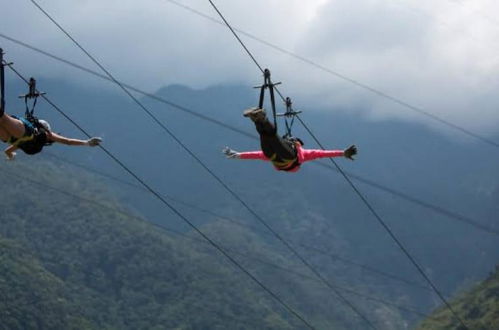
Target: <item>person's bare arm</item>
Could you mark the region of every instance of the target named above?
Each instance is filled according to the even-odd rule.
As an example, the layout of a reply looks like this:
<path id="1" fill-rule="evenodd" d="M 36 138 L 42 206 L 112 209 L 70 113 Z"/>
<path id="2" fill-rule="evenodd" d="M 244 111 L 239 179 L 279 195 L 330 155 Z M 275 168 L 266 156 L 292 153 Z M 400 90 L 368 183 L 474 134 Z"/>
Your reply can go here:
<path id="1" fill-rule="evenodd" d="M 88 140 L 84 140 L 67 138 L 58 134 L 51 132 L 49 133 L 48 134 L 48 139 L 51 141 L 67 145 L 76 146 L 95 146 L 99 145 L 102 140 L 99 138 L 95 138 L 95 137 Z"/>
<path id="2" fill-rule="evenodd" d="M 4 151 L 6 155 L 8 160 L 13 160 L 15 158 L 16 152 L 15 152 L 18 148 L 17 146 L 13 145 L 10 146 L 4 150 Z"/>

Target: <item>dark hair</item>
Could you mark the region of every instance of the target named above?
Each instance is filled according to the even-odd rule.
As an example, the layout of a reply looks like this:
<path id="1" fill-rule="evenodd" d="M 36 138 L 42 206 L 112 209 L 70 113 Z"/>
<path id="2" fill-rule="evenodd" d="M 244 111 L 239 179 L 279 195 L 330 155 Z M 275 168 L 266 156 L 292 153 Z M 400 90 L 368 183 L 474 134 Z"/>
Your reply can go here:
<path id="1" fill-rule="evenodd" d="M 284 134 L 283 139 L 284 139 L 289 141 L 293 143 L 293 144 L 297 142 L 302 146 L 304 145 L 303 141 L 299 138 L 291 136 L 285 135 Z"/>

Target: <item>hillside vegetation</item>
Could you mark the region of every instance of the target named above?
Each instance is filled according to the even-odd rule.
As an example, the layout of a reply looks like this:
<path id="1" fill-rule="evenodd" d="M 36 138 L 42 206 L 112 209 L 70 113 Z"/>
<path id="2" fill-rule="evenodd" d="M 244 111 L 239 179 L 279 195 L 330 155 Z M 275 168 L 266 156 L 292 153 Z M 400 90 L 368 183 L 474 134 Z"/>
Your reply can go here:
<path id="1" fill-rule="evenodd" d="M 94 324 L 81 315 L 75 302 L 71 300 L 65 283 L 44 268 L 28 251 L 12 241 L 0 238 L 0 292 L 1 296 L 0 303 L 0 329 L 73 329 L 92 328 Z"/>
<path id="2" fill-rule="evenodd" d="M 494 272 L 487 279 L 472 289 L 462 294 L 452 302 L 452 306 L 462 320 L 470 329 L 477 330 L 490 330 L 499 329 L 499 265 Z M 461 329 L 459 322 L 453 317 L 447 308 L 440 308 L 419 326 L 418 330 L 455 329 Z"/>
<path id="3" fill-rule="evenodd" d="M 6 252 L 14 269 L 28 263 L 33 270 L 16 277 L 0 274 L 9 297 L 22 297 L 21 292 L 34 292 L 53 309 L 53 313 L 46 312 L 41 302 L 8 302 L 3 308 L 13 316 L 11 322 L 22 322 L 20 315 L 29 315 L 35 327 L 66 328 L 69 323 L 89 329 L 301 329 L 302 324 L 217 252 L 155 198 L 130 183 L 131 179 L 97 148 L 70 148 L 58 145 L 33 158 L 20 154 L 15 162 L 0 162 L 1 207 L 0 218 L 0 239 L 7 241 Z M 343 148 L 355 142 L 360 152 L 356 162 L 337 159 L 362 192 L 443 293 L 449 297 L 483 278 L 499 258 L 498 237 L 472 223 L 496 230 L 499 199 L 498 153 L 490 153 L 483 145 L 460 142 L 419 125 L 394 121 L 373 122 L 362 116 L 362 109 L 328 112 L 306 111 L 306 120 L 329 148 Z M 239 151 L 259 148 L 258 141 L 154 101 L 143 101 L 209 167 L 279 234 L 288 240 L 312 266 L 367 318 L 383 329 L 412 329 L 441 303 L 341 176 L 315 162 L 305 164 L 299 174 L 278 173 L 265 162 L 228 160 L 219 152 L 225 144 Z M 43 83 L 44 89 L 77 121 L 93 134 L 103 136 L 106 147 L 172 203 L 283 300 L 318 329 L 366 329 L 366 323 L 322 283 L 249 212 L 208 175 L 190 156 L 145 116 L 139 116 L 135 105 L 122 95 L 103 88 L 86 88 L 55 81 Z M 182 86 L 169 86 L 156 94 L 255 135 L 254 126 L 241 116 L 241 110 L 253 104 L 258 96 L 245 86 L 220 86 L 197 91 Z M 44 102 L 38 108 L 39 116 L 49 119 L 55 130 L 69 136 L 82 137 L 64 118 L 56 116 Z M 31 289 L 36 273 L 46 280 L 48 291 Z M 298 124 L 294 132 L 305 140 L 307 149 L 317 147 Z M 73 163 L 115 176 L 115 180 L 84 170 Z M 24 250 L 22 258 L 11 249 Z M 17 97 L 12 86 L 10 99 Z"/>
<path id="4" fill-rule="evenodd" d="M 40 157 L 0 163 L 0 184 L 10 190 L 3 196 L 0 220 L 0 236 L 2 263 L 0 270 L 1 291 L 5 298 L 0 306 L 0 314 L 7 329 L 212 329 L 299 329 L 305 326 L 199 237 L 188 230 L 168 229 L 169 223 L 180 221 L 166 210 L 160 225 L 153 225 L 124 207 L 111 197 L 113 193 L 93 175 L 73 168 L 56 165 Z M 309 273 L 287 252 L 267 242 L 268 237 L 242 226 L 221 221 L 201 225 L 202 230 L 224 246 L 236 259 L 318 329 L 361 329 L 366 325 L 329 290 Z M 381 317 L 388 329 L 395 329 L 405 322 L 397 309 L 378 304 L 368 312 L 370 318 Z M 373 302 L 354 296 L 356 306 L 368 311 Z M 367 288 L 344 285 L 346 289 L 355 289 L 361 293 L 369 293 Z"/>
<path id="5" fill-rule="evenodd" d="M 1 166 L 0 185 L 9 187 L 9 193 L 3 195 L 0 222 L 0 287 L 3 298 L 0 304 L 1 328 L 12 329 L 176 329 L 219 329 L 258 328 L 289 329 L 295 327 L 295 321 L 262 292 L 251 284 L 208 247 L 202 244 L 195 245 L 188 240 L 180 239 L 119 210 L 119 204 L 108 199 L 104 201 L 104 188 L 94 184 L 95 179 L 83 174 L 69 173 L 48 163 L 36 162 L 36 167 L 27 166 L 19 161 Z M 68 191 L 78 193 L 69 196 Z M 88 196 L 82 199 L 74 196 Z"/>

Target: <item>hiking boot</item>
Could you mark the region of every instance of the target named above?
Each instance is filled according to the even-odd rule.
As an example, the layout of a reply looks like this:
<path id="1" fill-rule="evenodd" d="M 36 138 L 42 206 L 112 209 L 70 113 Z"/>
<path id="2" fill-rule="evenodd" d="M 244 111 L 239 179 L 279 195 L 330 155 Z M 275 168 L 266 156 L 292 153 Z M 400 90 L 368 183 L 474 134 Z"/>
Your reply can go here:
<path id="1" fill-rule="evenodd" d="M 252 121 L 256 122 L 258 121 L 262 121 L 266 119 L 266 113 L 264 109 L 258 108 L 254 107 L 256 108 L 250 108 L 244 111 L 243 116 L 245 117 L 249 117 Z"/>

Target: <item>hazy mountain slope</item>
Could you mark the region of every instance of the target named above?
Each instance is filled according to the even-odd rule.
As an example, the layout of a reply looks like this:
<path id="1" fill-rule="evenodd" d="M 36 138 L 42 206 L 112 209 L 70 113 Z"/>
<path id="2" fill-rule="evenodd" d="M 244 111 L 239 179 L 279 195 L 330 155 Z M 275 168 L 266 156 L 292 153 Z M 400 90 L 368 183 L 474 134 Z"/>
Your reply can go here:
<path id="1" fill-rule="evenodd" d="M 2 298 L 0 302 L 0 329 L 80 329 L 92 327 L 92 322 L 83 317 L 76 304 L 69 295 L 64 282 L 45 269 L 35 257 L 26 249 L 12 241 L 0 238 L 0 290 Z"/>
<path id="2" fill-rule="evenodd" d="M 460 295 L 452 301 L 452 306 L 465 323 L 470 329 L 485 330 L 499 329 L 499 267 L 496 267 L 496 271 L 490 275 L 487 279 L 470 290 Z M 422 323 L 418 329 L 459 329 L 460 325 L 452 316 L 448 310 L 441 308 L 436 311 L 427 319 Z"/>
<path id="3" fill-rule="evenodd" d="M 0 165 L 0 183 L 11 190 L 2 200 L 2 214 L 0 218 L 0 234 L 19 244 L 48 277 L 57 283 L 57 302 L 61 303 L 60 308 L 74 309 L 80 323 L 74 323 L 77 328 L 134 329 L 138 328 L 235 329 L 269 328 L 274 329 L 303 328 L 302 324 L 284 310 L 278 304 L 196 235 L 188 232 L 164 231 L 141 221 L 139 217 L 128 214 L 109 194 L 98 178 L 74 168 L 57 166 L 39 157 L 26 162 L 21 159 Z M 289 256 L 289 252 L 266 242 L 266 237 L 238 225 L 218 221 L 202 226 L 203 230 L 226 247 L 231 254 L 277 294 L 319 329 L 362 329 L 365 325 L 297 261 Z M 397 329 L 404 321 L 396 308 L 381 305 L 370 311 L 371 301 L 353 296 L 353 300 L 371 319 L 384 315 L 386 328 Z M 44 288 L 51 292 L 50 286 L 38 279 L 8 276 L 8 270 L 4 269 L 0 274 L 5 284 L 5 295 L 18 295 L 19 290 L 29 292 Z M 13 322 L 21 322 L 21 315 L 38 315 L 14 300 L 3 305 L 4 310 L 19 309 L 22 314 L 13 316 Z M 53 322 L 53 317 L 71 314 L 54 307 L 54 316 L 47 314 L 45 322 Z M 345 288 L 367 294 L 370 290 L 345 284 Z M 176 217 L 164 211 L 163 222 L 178 221 Z M 32 277 L 39 277 L 38 272 L 31 272 Z"/>
<path id="4" fill-rule="evenodd" d="M 0 233 L 22 247 L 31 257 L 19 266 L 12 259 L 19 252 L 15 249 L 4 249 L 1 277 L 4 285 L 2 292 L 5 296 L 17 298 L 3 301 L 2 312 L 21 311 L 12 316 L 12 329 L 23 329 L 23 321 L 39 320 L 31 328 L 45 328 L 43 324 L 61 325 L 72 320 L 58 319 L 68 314 L 65 309 L 75 308 L 81 315 L 82 327 L 75 323 L 76 328 L 96 328 L 131 329 L 155 327 L 159 329 L 182 328 L 276 328 L 287 329 L 297 321 L 276 307 L 274 302 L 230 267 L 209 248 L 202 245 L 197 246 L 164 234 L 159 230 L 117 211 L 119 205 L 109 199 L 101 200 L 105 194 L 91 177 L 72 173 L 71 177 L 59 168 L 40 161 L 34 169 L 20 162 L 2 166 L 1 185 L 11 187 L 9 194 L 3 197 Z M 18 292 L 26 292 L 27 298 L 35 296 L 39 290 L 48 298 L 49 313 L 42 314 L 45 318 L 39 319 L 42 311 L 31 305 L 23 306 L 24 299 Z M 60 188 L 59 192 L 21 179 L 25 178 Z M 96 199 L 102 206 L 60 192 L 68 190 L 91 201 Z M 71 300 L 72 305 L 60 299 Z"/>
<path id="5" fill-rule="evenodd" d="M 299 245 L 300 251 L 318 267 L 322 273 L 346 288 L 354 288 L 379 298 L 417 308 L 423 314 L 439 305 L 440 301 L 428 290 L 422 288 L 424 282 L 341 177 L 336 173 L 308 163 L 297 175 L 279 173 L 263 162 L 227 161 L 219 151 L 225 144 L 237 150 L 258 149 L 258 141 L 238 134 L 154 101 L 144 99 L 145 104 L 193 151 L 252 207 L 280 233 L 290 239 L 333 255 L 320 254 Z M 499 185 L 499 153 L 489 146 L 451 135 L 441 134 L 418 124 L 391 120 L 372 122 L 361 109 L 345 109 L 338 111 L 312 111 L 295 99 L 296 107 L 306 110 L 302 116 L 327 147 L 342 148 L 356 142 L 361 153 L 354 163 L 339 158 L 338 163 L 348 171 L 408 195 L 451 211 L 497 229 L 497 193 Z M 253 226 L 260 227 L 257 221 L 166 134 L 162 131 L 119 91 L 63 84 L 59 81 L 41 82 L 51 98 L 93 134 L 103 136 L 107 147 L 160 192 Z M 436 283 L 448 297 L 484 277 L 499 258 L 499 248 L 497 236 L 479 231 L 469 225 L 356 181 L 361 190 Z M 256 104 L 257 94 L 251 88 L 240 86 L 220 86 L 198 91 L 180 86 L 171 86 L 158 91 L 158 95 L 254 135 L 252 124 L 241 116 L 242 109 Z M 130 186 L 101 178 L 118 200 L 148 218 L 187 233 L 189 229 L 176 220 L 165 216 L 165 208 L 147 194 Z M 70 160 L 110 173 L 122 180 L 130 180 L 127 175 L 98 151 L 54 146 L 50 151 Z M 200 225 L 218 225 L 213 235 L 222 241 L 232 237 L 233 227 L 219 226 L 219 218 L 177 204 Z M 257 230 L 258 244 L 266 244 L 273 251 L 278 251 L 280 262 L 296 265 L 289 253 L 272 237 Z M 82 136 L 42 102 L 39 112 L 49 118 L 56 130 L 68 135 Z M 352 296 L 375 319 L 386 319 L 384 308 L 379 304 Z M 398 313 L 385 322 L 399 328 L 413 324 L 421 317 L 403 312 L 401 322 Z M 416 283 L 416 287 L 344 262 L 343 258 Z M 316 146 L 298 124 L 295 133 L 304 138 L 307 148 Z M 227 242 L 230 248 L 240 248 L 239 234 Z M 278 284 L 277 276 L 271 280 Z"/>

